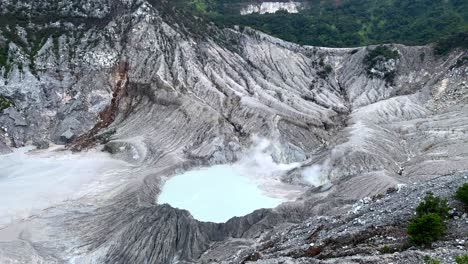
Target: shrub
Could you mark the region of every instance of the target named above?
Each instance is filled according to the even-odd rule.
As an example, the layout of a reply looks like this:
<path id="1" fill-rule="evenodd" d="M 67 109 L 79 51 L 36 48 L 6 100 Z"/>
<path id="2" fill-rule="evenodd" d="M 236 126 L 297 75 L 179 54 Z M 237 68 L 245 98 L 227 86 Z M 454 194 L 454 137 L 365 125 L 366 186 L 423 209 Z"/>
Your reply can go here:
<path id="1" fill-rule="evenodd" d="M 434 197 L 433 193 L 428 193 L 424 199 L 425 200 L 421 202 L 416 209 L 417 216 L 420 217 L 430 213 L 434 213 L 438 215 L 443 219 L 447 218 L 449 214 L 449 208 L 447 204 L 447 199 L 442 199 L 439 197 Z"/>
<path id="2" fill-rule="evenodd" d="M 459 200 L 465 204 L 466 205 L 468 205 L 468 183 L 466 183 L 459 187 L 455 195 L 455 198 Z"/>
<path id="3" fill-rule="evenodd" d="M 392 253 L 392 249 L 387 245 L 385 245 L 381 248 L 380 252 L 383 254 L 385 254 Z"/>
<path id="4" fill-rule="evenodd" d="M 391 59 L 395 59 L 399 58 L 399 54 L 397 50 L 393 50 L 385 46 L 379 45 L 381 46 L 378 46 L 374 49 L 368 52 L 368 53 L 364 59 L 364 63 L 367 65 L 368 69 L 372 68 L 381 60 L 387 61 Z"/>
<path id="5" fill-rule="evenodd" d="M 455 262 L 458 264 L 468 264 L 468 254 L 466 254 L 464 255 L 455 257 Z"/>
<path id="6" fill-rule="evenodd" d="M 432 258 L 429 256 L 425 256 L 424 259 L 424 263 L 427 264 L 440 264 L 440 261 L 438 259 Z"/>
<path id="7" fill-rule="evenodd" d="M 419 55 L 421 63 L 422 62 L 423 62 L 425 58 L 425 53 L 424 52 Z"/>
<path id="8" fill-rule="evenodd" d="M 13 102 L 10 100 L 2 96 L 0 96 L 0 112 L 9 107 L 14 106 Z"/>
<path id="9" fill-rule="evenodd" d="M 327 64 L 326 66 L 325 64 L 324 71 L 328 74 L 330 74 L 333 70 L 332 66 Z"/>
<path id="10" fill-rule="evenodd" d="M 4 47 L 0 44 L 0 67 L 2 66 L 6 66 L 8 62 L 8 46 L 6 43 Z"/>
<path id="11" fill-rule="evenodd" d="M 320 78 L 325 79 L 331 74 L 333 70 L 332 66 L 327 64 L 328 65 L 324 65 L 324 68 L 321 70 L 317 72 L 317 74 Z"/>
<path id="12" fill-rule="evenodd" d="M 451 69 L 455 68 L 459 68 L 466 64 L 468 64 L 468 56 L 464 56 L 458 59 L 457 60 L 455 64 L 455 65 L 452 66 Z"/>
<path id="13" fill-rule="evenodd" d="M 363 62 L 366 68 L 367 73 L 371 78 L 375 75 L 372 71 L 379 63 L 386 62 L 393 59 L 395 60 L 399 58 L 399 54 L 398 51 L 389 48 L 385 46 L 380 45 L 374 49 L 369 51 L 363 60 Z M 385 69 L 379 69 L 379 71 L 383 71 L 383 78 L 387 83 L 394 84 L 395 74 L 395 70 Z"/>
<path id="14" fill-rule="evenodd" d="M 432 242 L 440 238 L 443 234 L 445 229 L 445 225 L 443 221 L 442 217 L 435 213 L 429 213 L 419 217 L 415 218 L 409 223 L 407 232 L 410 237 L 410 241 L 418 245 L 423 245 L 430 248 Z"/>

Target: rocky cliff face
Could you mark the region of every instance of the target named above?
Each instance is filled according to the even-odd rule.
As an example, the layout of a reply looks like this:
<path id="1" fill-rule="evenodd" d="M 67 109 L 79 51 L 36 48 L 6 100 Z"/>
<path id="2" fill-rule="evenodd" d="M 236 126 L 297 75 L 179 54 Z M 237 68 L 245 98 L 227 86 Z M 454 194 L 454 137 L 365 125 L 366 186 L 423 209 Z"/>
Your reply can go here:
<path id="1" fill-rule="evenodd" d="M 303 4 L 300 2 L 294 2 L 290 1 L 292 2 L 263 2 L 255 4 L 249 4 L 241 9 L 240 12 L 241 15 L 245 15 L 255 13 L 263 14 L 270 13 L 274 13 L 278 11 L 285 11 L 289 13 L 297 13 L 303 8 Z"/>
<path id="2" fill-rule="evenodd" d="M 38 1 L 30 2 L 1 0 L 0 5 L 4 18 L 13 12 L 25 13 L 33 23 L 3 26 L 0 42 L 9 59 L 0 69 L 0 96 L 15 103 L 0 114 L 1 134 L 0 150 L 31 144 L 46 148 L 49 142 L 65 144 L 76 152 L 100 145 L 117 157 L 138 165 L 134 178 L 112 195 L 100 195 L 48 210 L 21 227 L 30 232 L 44 226 L 45 234 L 9 239 L 0 243 L 0 259 L 30 262 L 34 260 L 83 263 L 145 263 L 240 262 L 264 258 L 296 259 L 290 245 L 255 251 L 253 256 L 237 255 L 238 249 L 255 248 L 264 230 L 271 230 L 272 240 L 291 223 L 299 225 L 293 229 L 307 234 L 323 222 L 317 215 L 333 215 L 345 212 L 358 200 L 385 192 L 398 184 L 420 184 L 423 193 L 428 180 L 468 169 L 468 150 L 467 65 L 456 62 L 467 55 L 467 51 L 457 50 L 446 56 L 435 56 L 431 47 L 384 46 L 398 56 L 368 56 L 375 47 L 336 49 L 301 46 L 279 40 L 250 29 L 219 29 L 174 8 L 169 2 L 136 0 L 104 1 Z M 172 175 L 177 169 L 236 161 L 251 144 L 253 134 L 277 142 L 272 156 L 279 162 L 303 162 L 304 166 L 289 173 L 283 180 L 295 185 L 302 170 L 313 164 L 320 164 L 331 184 L 321 188 L 311 188 L 297 201 L 272 210 L 261 210 L 243 218 L 234 219 L 225 224 L 199 223 L 186 212 L 155 204 L 162 176 Z M 54 31 L 54 36 L 41 38 L 33 32 Z M 34 12 L 59 15 L 38 20 Z M 461 176 L 447 176 L 446 181 L 460 183 Z M 311 256 L 298 256 L 297 263 L 305 263 Z M 339 239 L 332 233 L 326 245 Z M 388 203 L 406 203 L 390 197 Z M 392 225 L 401 220 L 391 218 L 387 224 Z M 349 254 L 372 254 L 372 250 Z M 335 258 L 344 257 L 326 253 Z"/>

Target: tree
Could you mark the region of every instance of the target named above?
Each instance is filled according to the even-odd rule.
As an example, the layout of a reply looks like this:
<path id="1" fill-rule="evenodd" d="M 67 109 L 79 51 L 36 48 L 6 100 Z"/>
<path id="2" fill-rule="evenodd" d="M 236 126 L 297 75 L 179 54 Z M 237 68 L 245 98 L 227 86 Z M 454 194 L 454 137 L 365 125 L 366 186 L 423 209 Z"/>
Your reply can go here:
<path id="1" fill-rule="evenodd" d="M 459 200 L 465 204 L 466 205 L 468 205 L 468 183 L 466 183 L 459 187 L 455 195 L 455 198 Z"/>
<path id="2" fill-rule="evenodd" d="M 430 191 L 421 203 L 416 208 L 416 217 L 410 221 L 407 231 L 411 241 L 415 244 L 430 247 L 432 242 L 442 237 L 445 227 L 444 219 L 448 218 L 449 210 L 447 203 L 447 199 L 443 199 L 439 197 L 435 197 Z"/>
<path id="3" fill-rule="evenodd" d="M 240 15 L 239 8 L 252 1 L 228 0 L 176 0 L 183 3 L 204 2 L 206 7 L 206 17 L 220 26 L 229 26 L 238 25 L 249 26 L 289 41 L 293 41 L 300 44 L 339 47 L 361 46 L 370 44 L 397 43 L 412 45 L 428 44 L 446 38 L 443 42 L 437 45 L 436 53 L 445 53 L 458 46 L 463 48 L 463 38 L 459 37 L 468 29 L 468 1 L 464 0 L 437 1 L 431 0 L 402 0 L 398 1 L 386 0 L 341 0 L 339 5 L 335 5 L 335 1 L 307 1 L 307 7 L 296 14 L 290 14 L 284 11 L 280 11 L 274 14 L 261 14 Z M 450 35 L 456 38 L 449 39 Z"/>
<path id="4" fill-rule="evenodd" d="M 428 193 L 424 199 L 424 201 L 420 203 L 416 209 L 417 216 L 420 217 L 430 213 L 434 213 L 438 215 L 443 219 L 447 218 L 449 214 L 449 208 L 447 204 L 447 199 L 443 199 L 439 197 L 434 197 L 433 193 Z"/>
<path id="5" fill-rule="evenodd" d="M 468 264 L 468 254 L 466 254 L 464 255 L 455 257 L 455 262 L 458 264 Z"/>
<path id="6" fill-rule="evenodd" d="M 408 226 L 408 233 L 412 242 L 418 245 L 423 245 L 427 247 L 431 246 L 432 242 L 438 240 L 443 234 L 445 230 L 445 225 L 443 221 L 442 217 L 435 213 L 429 213 L 417 218 L 412 219 Z"/>

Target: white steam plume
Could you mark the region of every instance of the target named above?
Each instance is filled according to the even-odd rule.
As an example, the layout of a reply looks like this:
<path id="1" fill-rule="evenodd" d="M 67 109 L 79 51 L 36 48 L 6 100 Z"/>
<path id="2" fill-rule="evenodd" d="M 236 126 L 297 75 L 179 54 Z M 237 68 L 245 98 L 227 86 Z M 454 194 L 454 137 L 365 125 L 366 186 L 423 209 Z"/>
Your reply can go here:
<path id="1" fill-rule="evenodd" d="M 320 186 L 325 184 L 329 181 L 328 180 L 326 176 L 323 172 L 323 166 L 315 164 L 311 166 L 304 169 L 302 173 L 303 179 L 308 183 L 314 186 Z"/>

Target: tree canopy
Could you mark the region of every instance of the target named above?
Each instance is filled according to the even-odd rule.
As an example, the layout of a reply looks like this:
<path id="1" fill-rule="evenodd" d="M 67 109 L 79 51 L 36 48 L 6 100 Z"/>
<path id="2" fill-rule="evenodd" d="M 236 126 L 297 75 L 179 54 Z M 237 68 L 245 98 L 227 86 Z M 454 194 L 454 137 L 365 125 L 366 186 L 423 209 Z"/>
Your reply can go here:
<path id="1" fill-rule="evenodd" d="M 234 25 L 249 26 L 285 40 L 307 45 L 338 47 L 347 47 L 389 43 L 398 43 L 410 45 L 421 45 L 434 42 L 461 32 L 468 32 L 468 1 L 462 0 L 344 0 L 338 2 L 331 0 L 313 0 L 307 1 L 309 7 L 296 14 L 290 14 L 284 11 L 279 11 L 273 14 L 254 14 L 242 16 L 239 11 L 241 5 L 250 2 L 246 1 L 224 0 L 178 0 L 178 2 L 219 25 L 223 27 L 230 27 Z"/>

